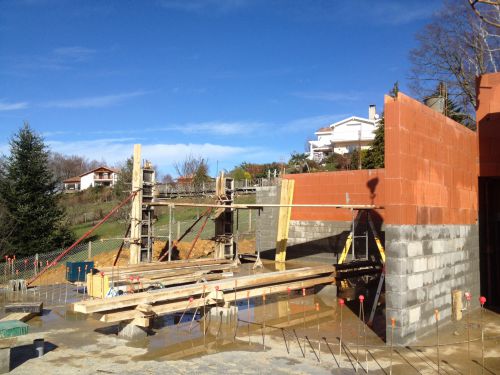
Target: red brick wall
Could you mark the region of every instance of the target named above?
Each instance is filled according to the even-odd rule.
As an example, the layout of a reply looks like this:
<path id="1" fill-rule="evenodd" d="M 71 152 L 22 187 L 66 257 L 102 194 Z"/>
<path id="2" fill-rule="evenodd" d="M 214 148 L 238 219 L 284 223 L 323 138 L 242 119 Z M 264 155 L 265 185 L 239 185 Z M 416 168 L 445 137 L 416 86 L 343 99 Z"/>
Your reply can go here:
<path id="1" fill-rule="evenodd" d="M 500 73 L 484 75 L 477 80 L 477 110 L 476 115 L 479 143 L 480 176 L 500 176 Z"/>
<path id="2" fill-rule="evenodd" d="M 295 180 L 293 204 L 346 204 L 346 193 L 349 194 L 350 204 L 374 204 L 380 206 L 384 206 L 385 200 L 385 191 L 384 187 L 385 173 L 384 169 L 378 169 L 374 170 L 364 170 L 342 171 L 286 175 L 285 178 Z M 351 221 L 351 211 L 347 209 L 325 208 L 293 208 L 291 219 L 296 220 Z M 384 216 L 383 209 L 378 212 L 382 217 Z"/>
<path id="3" fill-rule="evenodd" d="M 476 133 L 400 92 L 397 98 L 385 97 L 385 151 L 386 179 L 385 183 L 387 200 L 386 209 L 386 224 L 471 224 L 477 222 L 477 144 Z"/>

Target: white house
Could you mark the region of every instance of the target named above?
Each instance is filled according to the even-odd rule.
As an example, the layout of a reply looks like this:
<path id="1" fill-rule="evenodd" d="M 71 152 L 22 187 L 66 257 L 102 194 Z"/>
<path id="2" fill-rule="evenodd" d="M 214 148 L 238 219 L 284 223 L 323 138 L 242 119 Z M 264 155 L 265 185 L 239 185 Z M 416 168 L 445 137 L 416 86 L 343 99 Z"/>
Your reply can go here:
<path id="1" fill-rule="evenodd" d="M 333 153 L 342 154 L 349 153 L 359 148 L 364 149 L 368 148 L 375 137 L 374 133 L 378 125 L 379 117 L 376 113 L 376 109 L 375 105 L 369 105 L 368 118 L 364 118 L 353 116 L 324 127 L 314 133 L 319 138 L 313 141 L 309 141 L 309 159 L 319 162 Z"/>
<path id="2" fill-rule="evenodd" d="M 113 187 L 116 183 L 118 179 L 118 171 L 104 166 L 102 166 L 89 171 L 84 173 L 78 176 L 67 179 L 63 181 L 65 191 L 79 191 L 87 189 L 91 187 L 106 186 Z"/>

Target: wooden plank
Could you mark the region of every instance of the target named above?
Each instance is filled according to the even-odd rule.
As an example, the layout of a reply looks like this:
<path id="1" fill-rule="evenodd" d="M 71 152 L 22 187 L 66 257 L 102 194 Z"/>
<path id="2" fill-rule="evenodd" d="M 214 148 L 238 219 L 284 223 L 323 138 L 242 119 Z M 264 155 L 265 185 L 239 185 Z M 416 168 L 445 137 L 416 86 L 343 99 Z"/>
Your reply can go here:
<path id="1" fill-rule="evenodd" d="M 214 259 L 200 259 L 186 260 L 172 261 L 167 263 L 165 262 L 155 262 L 143 264 L 135 265 L 130 265 L 115 267 L 95 267 L 100 271 L 107 273 L 114 272 L 118 269 L 122 272 L 140 272 L 154 270 L 160 270 L 180 268 L 193 267 L 203 265 L 231 264 L 233 262 L 231 260 L 219 259 Z"/>
<path id="2" fill-rule="evenodd" d="M 286 252 L 289 228 L 290 219 L 291 215 L 291 207 L 285 206 L 286 205 L 292 205 L 294 186 L 294 180 L 290 180 L 284 179 L 282 181 L 280 199 L 280 206 L 278 220 L 278 225 L 276 245 L 276 249 L 275 262 L 286 262 Z"/>
<path id="3" fill-rule="evenodd" d="M 236 293 L 230 291 L 224 294 L 224 302 L 229 302 L 248 298 L 259 297 L 266 293 L 267 295 L 279 293 L 287 292 L 289 288 L 293 290 L 304 288 L 309 288 L 318 285 L 335 283 L 335 278 L 331 276 L 326 277 L 321 277 L 307 280 L 255 288 L 248 290 L 237 290 Z M 183 311 L 188 308 L 191 309 L 198 307 L 202 307 L 204 303 L 208 303 L 208 298 L 199 297 L 191 302 L 186 300 L 157 305 L 153 305 L 152 310 L 157 315 L 163 315 L 174 312 Z M 126 311 L 113 312 L 100 315 L 100 321 L 109 323 L 133 319 L 141 315 L 135 310 L 131 309 Z M 207 294 L 209 293 L 207 289 Z"/>
<path id="4" fill-rule="evenodd" d="M 43 303 L 41 302 L 12 302 L 14 303 L 9 303 L 5 305 L 4 309 L 6 313 L 24 312 L 31 312 L 36 314 L 41 315 L 43 310 Z"/>
<path id="5" fill-rule="evenodd" d="M 202 294 L 204 286 L 208 292 L 215 291 L 217 286 L 221 290 L 232 290 L 236 280 L 238 288 L 255 287 L 260 285 L 273 284 L 281 282 L 290 282 L 300 279 L 317 276 L 323 274 L 334 274 L 334 266 L 314 266 L 278 272 L 271 272 L 245 276 L 218 281 L 211 282 L 189 286 L 184 286 L 174 287 L 162 290 L 153 291 L 115 297 L 99 301 L 84 301 L 75 303 L 72 305 L 74 312 L 91 313 L 133 306 L 143 303 L 147 303 L 152 304 L 161 301 L 167 301 Z"/>
<path id="6" fill-rule="evenodd" d="M 32 312 L 18 312 L 16 313 L 12 313 L 1 319 L 0 320 L 1 321 L 18 320 L 24 322 L 28 321 L 36 315 L 36 313 Z"/>
<path id="7" fill-rule="evenodd" d="M 112 282 L 122 284 L 127 283 L 138 284 L 139 282 L 157 281 L 157 280 L 175 278 L 175 277 L 203 275 L 212 272 L 221 272 L 234 270 L 233 264 L 226 264 L 228 265 L 202 266 L 189 268 L 168 270 L 160 272 L 161 271 L 156 271 L 137 273 L 126 273 L 124 274 L 116 272 L 106 274 L 111 277 Z M 140 276 L 139 281 L 135 279 L 130 283 L 130 276 Z"/>
<path id="8" fill-rule="evenodd" d="M 293 208 L 293 207 L 316 208 L 326 208 L 349 209 L 359 210 L 374 209 L 384 209 L 384 206 L 369 205 L 365 205 L 335 204 L 284 204 L 286 205 L 278 204 L 235 204 L 227 205 L 215 204 L 193 203 L 184 203 L 174 202 L 176 203 L 156 201 L 158 202 L 148 202 L 148 206 L 158 206 L 199 207 L 226 208 L 249 209 L 260 209 L 268 207 L 288 207 Z"/>
<path id="9" fill-rule="evenodd" d="M 134 197 L 132 201 L 131 216 L 130 249 L 130 257 L 129 264 L 136 264 L 140 263 L 141 220 L 142 220 L 142 190 L 139 190 L 142 186 L 141 154 L 141 144 L 134 144 L 133 155 L 132 187 L 132 191 L 139 191 Z"/>

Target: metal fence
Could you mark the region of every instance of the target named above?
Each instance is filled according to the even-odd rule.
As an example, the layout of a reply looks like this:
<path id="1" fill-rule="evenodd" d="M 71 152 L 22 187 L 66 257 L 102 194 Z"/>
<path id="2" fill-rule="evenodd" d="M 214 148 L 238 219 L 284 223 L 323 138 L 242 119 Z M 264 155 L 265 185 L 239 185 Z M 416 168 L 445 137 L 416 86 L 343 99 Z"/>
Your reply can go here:
<path id="1" fill-rule="evenodd" d="M 51 252 L 39 253 L 26 257 L 6 257 L 0 264 L 0 279 L 5 283 L 13 279 L 29 279 L 35 276 L 39 271 L 47 266 L 58 267 L 63 263 L 91 260 L 96 256 L 100 254 L 109 252 L 118 249 L 121 244 L 121 239 L 112 239 L 106 240 L 89 241 L 85 243 L 81 243 L 65 256 L 60 262 L 60 264 L 53 265 L 53 262 L 63 249 L 56 250 Z"/>

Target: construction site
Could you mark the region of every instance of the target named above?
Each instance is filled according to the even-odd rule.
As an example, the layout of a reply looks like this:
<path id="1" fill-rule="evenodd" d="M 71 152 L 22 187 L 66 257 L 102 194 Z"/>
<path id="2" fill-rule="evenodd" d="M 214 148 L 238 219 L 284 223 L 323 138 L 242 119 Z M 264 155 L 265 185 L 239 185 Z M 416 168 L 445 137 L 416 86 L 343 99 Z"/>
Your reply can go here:
<path id="1" fill-rule="evenodd" d="M 203 191 L 204 201 L 198 202 L 163 192 L 151 162 L 142 159 L 140 144 L 134 146 L 132 186 L 128 196 L 76 242 L 59 253 L 28 258 L 7 257 L 0 267 L 0 373 L 25 374 L 46 373 L 159 374 L 168 373 L 309 374 L 371 373 L 384 374 L 500 374 L 500 148 L 500 74 L 486 74 L 477 81 L 477 133 L 402 93 L 385 99 L 385 168 L 282 175 L 271 184 L 237 189 L 234 179 L 219 173 L 213 190 Z M 121 238 L 97 254 L 90 235 L 124 206 L 131 212 Z M 196 219 L 182 227 L 175 218 L 182 210 L 194 208 L 199 212 Z M 236 194 L 255 194 L 255 203 L 236 203 Z M 161 231 L 155 223 L 161 214 L 169 217 Z"/>

